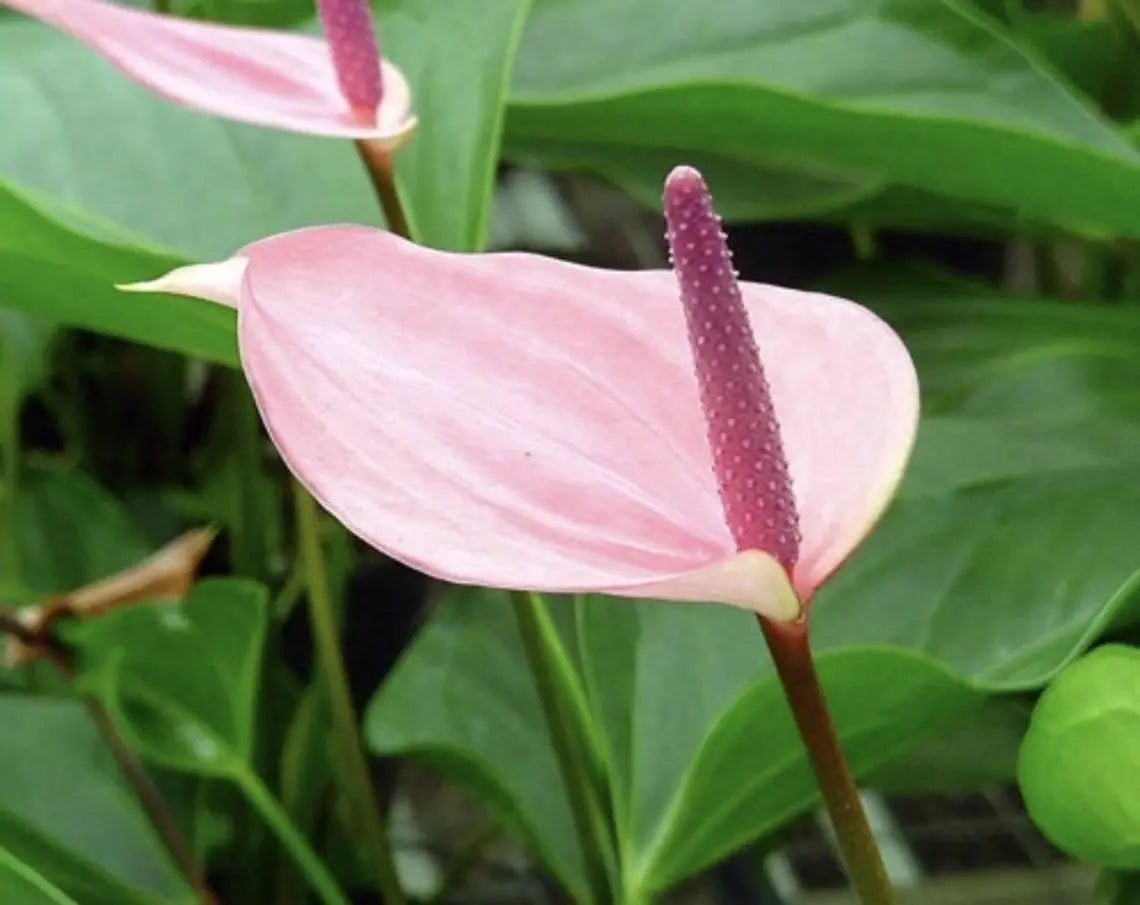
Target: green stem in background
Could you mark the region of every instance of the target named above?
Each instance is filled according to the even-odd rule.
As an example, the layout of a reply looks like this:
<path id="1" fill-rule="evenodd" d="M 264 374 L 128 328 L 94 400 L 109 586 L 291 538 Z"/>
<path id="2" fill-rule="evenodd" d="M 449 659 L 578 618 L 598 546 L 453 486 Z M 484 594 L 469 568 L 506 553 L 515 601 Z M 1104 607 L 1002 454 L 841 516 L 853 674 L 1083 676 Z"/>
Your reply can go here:
<path id="1" fill-rule="evenodd" d="M 861 262 L 873 261 L 877 256 L 878 249 L 875 231 L 871 225 L 864 221 L 853 221 L 849 226 L 849 232 L 855 257 Z"/>
<path id="2" fill-rule="evenodd" d="M 92 697 L 85 695 L 83 701 L 90 716 L 106 745 L 110 750 L 120 772 L 131 788 L 174 861 L 203 905 L 217 905 L 218 900 L 211 890 L 190 846 L 157 787 L 153 782 L 140 759 L 121 737 L 101 704 Z"/>
<path id="3" fill-rule="evenodd" d="M 259 416 L 246 380 L 240 371 L 225 371 L 220 374 L 222 398 L 215 430 L 224 446 L 223 472 L 227 482 L 227 505 L 226 518 L 231 548 L 231 560 L 235 573 L 265 581 L 268 575 L 272 544 L 265 527 L 272 521 L 272 510 L 266 498 L 267 488 L 261 469 L 263 438 Z"/>
<path id="4" fill-rule="evenodd" d="M 277 800 L 254 772 L 241 768 L 232 776 L 247 799 L 258 812 L 292 858 L 295 864 L 325 905 L 350 905 L 349 901 L 321 859 L 314 851 L 289 818 Z"/>
<path id="5" fill-rule="evenodd" d="M 210 888 L 189 844 L 171 810 L 141 761 L 120 734 L 103 705 L 91 695 L 81 694 L 81 699 L 103 742 L 111 753 L 122 776 L 138 800 L 154 829 L 202 905 L 217 905 L 217 900 Z M 77 675 L 71 655 L 62 649 L 43 645 L 43 639 L 28 638 L 22 639 L 38 648 L 66 680 L 72 683 Z"/>
<path id="6" fill-rule="evenodd" d="M 388 225 L 390 231 L 407 239 L 411 240 L 411 233 L 407 217 L 398 196 L 394 180 L 393 160 L 391 152 L 378 146 L 375 142 L 361 139 L 355 142 L 357 150 L 368 172 Z"/>
<path id="7" fill-rule="evenodd" d="M 758 617 L 766 641 L 801 737 L 804 743 L 852 883 L 863 905 L 894 905 L 897 901 L 851 774 L 844 757 L 823 694 L 809 646 L 807 621 L 780 623 Z"/>
<path id="8" fill-rule="evenodd" d="M 542 598 L 533 592 L 513 591 L 510 596 L 524 649 L 539 696 L 565 789 L 585 867 L 590 902 L 599 905 L 612 901 L 606 855 L 610 847 L 587 760 L 583 735 L 570 710 L 571 705 L 556 652 L 551 649 L 550 632 L 555 631 Z"/>
<path id="9" fill-rule="evenodd" d="M 378 889 L 386 905 L 405 905 L 406 901 L 398 880 L 387 830 L 380 811 L 350 692 L 347 673 L 341 650 L 338 619 L 330 593 L 319 529 L 319 511 L 314 498 L 295 480 L 293 484 L 298 542 L 308 591 L 309 613 L 317 655 L 318 676 L 327 698 L 337 751 L 345 803 L 374 873 Z"/>

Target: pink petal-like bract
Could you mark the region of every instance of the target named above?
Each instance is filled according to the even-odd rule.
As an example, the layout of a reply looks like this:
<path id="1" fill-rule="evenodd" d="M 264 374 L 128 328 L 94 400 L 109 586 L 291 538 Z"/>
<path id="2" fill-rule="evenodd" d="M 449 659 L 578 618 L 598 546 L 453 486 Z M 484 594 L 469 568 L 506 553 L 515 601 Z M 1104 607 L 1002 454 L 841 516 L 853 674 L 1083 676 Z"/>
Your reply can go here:
<path id="1" fill-rule="evenodd" d="M 125 7 L 99 0 L 0 0 L 4 3 L 75 37 L 149 90 L 188 108 L 228 119 L 307 134 L 372 140 L 384 147 L 395 147 L 406 141 L 416 126 L 408 81 L 395 66 L 382 61 L 383 96 L 376 110 L 359 111 L 342 94 L 327 45 L 317 38 L 262 29 L 202 23 Z"/>
<path id="2" fill-rule="evenodd" d="M 551 591 L 590 591 L 731 603 L 780 619 L 795 619 L 815 588 L 839 566 L 878 518 L 900 478 L 915 435 L 918 404 L 916 375 L 906 350 L 891 329 L 868 310 L 843 299 L 749 283 L 740 286 L 752 331 L 758 338 L 798 510 L 801 538 L 790 584 L 784 566 L 762 549 L 738 550 L 721 505 L 677 282 L 668 271 L 612 272 L 527 254 L 460 255 L 421 248 L 391 234 L 356 226 L 330 226 L 281 234 L 247 246 L 212 277 L 202 266 L 169 274 L 146 289 L 204 295 L 238 307 L 241 359 L 266 425 L 287 464 L 330 512 L 371 545 L 427 573 L 456 582 Z"/>

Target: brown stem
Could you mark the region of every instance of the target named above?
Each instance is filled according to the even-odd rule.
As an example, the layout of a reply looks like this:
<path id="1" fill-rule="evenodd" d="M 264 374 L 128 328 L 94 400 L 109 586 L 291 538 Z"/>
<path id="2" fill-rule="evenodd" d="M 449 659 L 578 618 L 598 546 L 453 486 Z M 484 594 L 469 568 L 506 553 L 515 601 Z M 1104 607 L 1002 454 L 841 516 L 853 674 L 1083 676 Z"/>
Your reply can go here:
<path id="1" fill-rule="evenodd" d="M 391 232 L 410 240 L 411 236 L 409 225 L 395 186 L 392 154 L 375 142 L 365 139 L 359 139 L 354 142 L 358 152 L 367 170 Z"/>
<path id="2" fill-rule="evenodd" d="M 758 616 L 768 647 L 811 763 L 852 883 L 864 905 L 893 905 L 897 901 L 828 711 L 809 646 L 807 619 L 791 623 L 775 622 Z"/>
<path id="3" fill-rule="evenodd" d="M 218 905 L 218 900 L 209 887 L 207 881 L 173 815 L 140 759 L 121 737 L 104 707 L 93 696 L 82 694 L 81 698 L 102 739 L 109 749 L 121 774 L 131 788 L 174 861 L 203 905 Z M 47 648 L 45 654 L 64 677 L 70 680 L 75 678 L 74 666 L 68 654 L 57 648 Z"/>

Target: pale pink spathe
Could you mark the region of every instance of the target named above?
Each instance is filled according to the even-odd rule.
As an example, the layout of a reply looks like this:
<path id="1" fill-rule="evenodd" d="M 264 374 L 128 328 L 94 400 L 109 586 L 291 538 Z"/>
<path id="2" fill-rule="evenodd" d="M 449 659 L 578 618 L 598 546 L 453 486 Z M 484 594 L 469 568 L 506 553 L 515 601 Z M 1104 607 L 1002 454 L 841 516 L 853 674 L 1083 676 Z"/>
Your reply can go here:
<path id="1" fill-rule="evenodd" d="M 613 273 L 526 254 L 457 255 L 421 248 L 385 232 L 335 225 L 282 234 L 243 248 L 244 272 L 231 260 L 211 279 L 199 266 L 185 279 L 178 270 L 147 288 L 202 295 L 238 306 L 242 362 L 268 429 L 290 468 L 332 513 L 373 546 L 432 575 L 463 583 L 553 591 L 595 591 L 726 602 L 786 620 L 842 562 L 876 521 L 901 476 L 917 427 L 918 387 L 909 355 L 890 328 L 864 308 L 842 299 L 749 283 L 740 284 L 754 332 L 760 341 L 799 508 L 802 541 L 791 590 L 776 560 L 755 550 L 737 554 L 719 501 L 675 277 L 668 271 Z"/>
<path id="2" fill-rule="evenodd" d="M 207 114 L 263 126 L 314 135 L 372 140 L 387 148 L 404 143 L 416 126 L 409 85 L 398 68 L 382 60 L 384 95 L 374 115 L 352 110 L 340 91 L 327 46 L 317 38 L 262 29 L 196 22 L 94 0 L 0 0 L 18 11 L 45 22 L 83 42 L 143 86 L 175 103 Z"/>

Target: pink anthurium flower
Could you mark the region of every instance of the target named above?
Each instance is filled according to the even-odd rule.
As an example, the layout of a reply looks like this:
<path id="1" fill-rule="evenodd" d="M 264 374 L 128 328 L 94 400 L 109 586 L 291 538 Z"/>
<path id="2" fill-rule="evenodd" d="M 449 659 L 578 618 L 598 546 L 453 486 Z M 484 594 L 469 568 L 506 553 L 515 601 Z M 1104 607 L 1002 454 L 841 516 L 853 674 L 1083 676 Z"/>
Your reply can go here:
<path id="1" fill-rule="evenodd" d="M 133 288 L 189 294 L 236 307 L 242 363 L 268 430 L 288 465 L 325 507 L 369 544 L 425 572 L 455 582 L 550 591 L 590 591 L 736 604 L 778 620 L 796 620 L 814 591 L 863 539 L 893 493 L 911 448 L 917 421 L 917 381 L 908 353 L 890 328 L 864 308 L 839 298 L 737 281 L 699 173 L 680 167 L 667 182 L 666 209 L 676 273 L 612 272 L 527 254 L 460 255 L 421 248 L 389 233 L 353 226 L 327 226 L 282 234 L 253 243 L 220 264 L 190 266 Z"/>
<path id="2" fill-rule="evenodd" d="M 399 69 L 378 57 L 365 0 L 321 0 L 320 9 L 329 45 L 317 38 L 262 29 L 204 23 L 133 9 L 100 0 L 0 0 L 12 7 L 74 36 L 149 90 L 183 106 L 212 115 L 268 127 L 316 135 L 370 140 L 390 149 L 405 142 L 415 127 L 409 84 Z"/>

